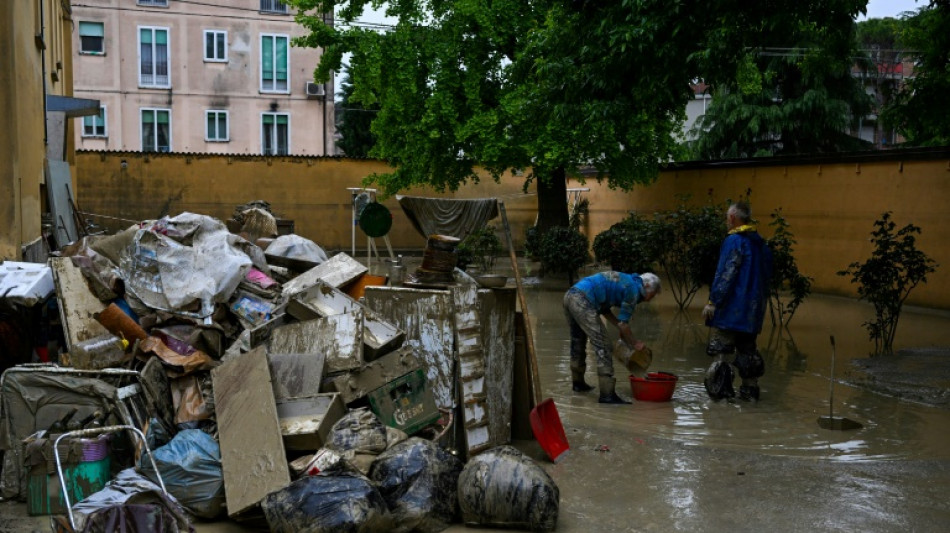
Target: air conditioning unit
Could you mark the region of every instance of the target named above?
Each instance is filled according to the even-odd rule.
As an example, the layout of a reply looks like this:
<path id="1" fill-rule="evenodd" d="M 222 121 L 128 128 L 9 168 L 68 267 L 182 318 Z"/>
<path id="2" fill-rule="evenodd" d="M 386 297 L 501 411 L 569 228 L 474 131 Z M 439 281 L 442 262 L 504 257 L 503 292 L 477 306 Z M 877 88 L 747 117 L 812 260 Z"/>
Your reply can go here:
<path id="1" fill-rule="evenodd" d="M 306 82 L 305 87 L 305 91 L 307 98 L 312 99 L 321 99 L 325 97 L 325 85 L 312 82 Z"/>

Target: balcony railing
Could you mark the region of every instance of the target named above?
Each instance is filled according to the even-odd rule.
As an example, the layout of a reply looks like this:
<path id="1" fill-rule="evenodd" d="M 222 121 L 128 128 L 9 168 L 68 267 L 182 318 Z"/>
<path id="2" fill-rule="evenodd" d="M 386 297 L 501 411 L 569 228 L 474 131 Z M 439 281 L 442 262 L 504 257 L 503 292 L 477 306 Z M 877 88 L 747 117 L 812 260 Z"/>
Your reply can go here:
<path id="1" fill-rule="evenodd" d="M 285 14 L 289 13 L 287 5 L 283 4 L 280 0 L 260 0 L 260 11 L 266 13 L 272 13 Z"/>

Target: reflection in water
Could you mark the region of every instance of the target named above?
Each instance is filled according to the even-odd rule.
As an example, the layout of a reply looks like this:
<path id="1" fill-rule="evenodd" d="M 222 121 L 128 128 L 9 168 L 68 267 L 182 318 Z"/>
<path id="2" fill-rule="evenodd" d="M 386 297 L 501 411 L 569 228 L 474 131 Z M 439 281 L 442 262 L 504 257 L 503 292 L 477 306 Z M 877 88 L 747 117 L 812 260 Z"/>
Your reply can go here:
<path id="1" fill-rule="evenodd" d="M 528 297 L 544 396 L 554 398 L 566 427 L 594 427 L 627 434 L 665 437 L 689 444 L 752 451 L 774 455 L 822 458 L 846 461 L 897 458 L 950 458 L 950 448 L 945 445 L 950 434 L 950 411 L 901 401 L 852 385 L 855 373 L 850 361 L 867 357 L 873 347 L 861 325 L 874 313 L 869 306 L 847 298 L 813 295 L 801 306 L 788 331 L 780 332 L 766 320 L 766 328 L 759 337 L 759 347 L 766 362 L 766 375 L 760 379 L 763 400 L 757 404 L 710 401 L 701 382 L 710 361 L 704 352 L 709 330 L 702 323 L 699 306 L 680 312 L 667 291 L 649 303 L 638 305 L 632 324 L 635 336 L 645 340 L 655 353 L 651 370 L 671 371 L 681 377 L 671 403 L 634 402 L 632 406 L 603 406 L 596 403 L 596 392 L 578 395 L 570 391 L 569 338 L 561 306 L 564 288 L 530 287 Z M 905 309 L 896 340 L 898 347 L 950 346 L 950 317 L 942 313 Z M 836 337 L 837 357 L 834 415 L 851 418 L 865 425 L 860 431 L 826 431 L 818 427 L 817 417 L 829 414 L 831 335 Z M 619 371 L 617 391 L 629 398 L 630 390 L 625 376 Z M 588 382 L 596 381 L 593 356 L 588 354 Z M 697 295 L 696 302 L 705 301 L 704 295 Z M 616 328 L 607 328 L 616 339 Z"/>

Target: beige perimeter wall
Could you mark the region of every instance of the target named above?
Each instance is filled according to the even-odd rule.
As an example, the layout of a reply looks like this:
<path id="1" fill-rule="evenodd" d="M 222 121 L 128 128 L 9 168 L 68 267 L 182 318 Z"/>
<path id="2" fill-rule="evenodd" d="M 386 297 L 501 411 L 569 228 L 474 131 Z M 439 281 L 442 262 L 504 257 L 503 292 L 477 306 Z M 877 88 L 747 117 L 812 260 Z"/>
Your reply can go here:
<path id="1" fill-rule="evenodd" d="M 814 278 L 814 291 L 855 296 L 856 290 L 846 279 L 835 274 L 853 261 L 864 261 L 871 253 L 870 235 L 875 220 L 888 210 L 899 227 L 912 222 L 924 229 L 917 246 L 941 264 L 926 284 L 916 289 L 907 303 L 950 310 L 950 156 L 932 154 L 923 158 L 897 153 L 874 161 L 800 164 L 777 166 L 710 165 L 662 172 L 655 183 L 626 193 L 592 182 L 567 185 L 589 187 L 590 217 L 584 229 L 590 239 L 634 210 L 646 214 L 675 207 L 682 195 L 691 195 L 691 203 L 719 202 L 744 196 L 750 190 L 754 216 L 763 222 L 762 234 L 770 237 L 769 213 L 781 207 L 797 240 L 796 255 L 801 271 Z M 350 187 L 359 187 L 363 178 L 374 172 L 387 172 L 388 166 L 381 161 L 321 158 L 200 155 L 78 151 L 77 156 L 76 189 L 80 210 L 126 220 L 95 218 L 97 222 L 113 229 L 128 226 L 131 221 L 190 211 L 228 219 L 236 206 L 258 198 L 270 202 L 276 215 L 295 221 L 296 233 L 315 241 L 329 251 L 351 249 Z M 522 246 L 524 230 L 536 217 L 536 197 L 521 194 L 522 177 L 507 176 L 499 185 L 488 179 L 466 187 L 454 195 L 442 195 L 423 189 L 405 192 L 416 196 L 453 196 L 458 198 L 505 197 L 516 246 Z M 426 240 L 415 232 L 393 198 L 382 201 L 393 212 L 392 244 L 399 249 L 422 249 Z M 365 250 L 366 238 L 357 231 L 357 250 Z"/>

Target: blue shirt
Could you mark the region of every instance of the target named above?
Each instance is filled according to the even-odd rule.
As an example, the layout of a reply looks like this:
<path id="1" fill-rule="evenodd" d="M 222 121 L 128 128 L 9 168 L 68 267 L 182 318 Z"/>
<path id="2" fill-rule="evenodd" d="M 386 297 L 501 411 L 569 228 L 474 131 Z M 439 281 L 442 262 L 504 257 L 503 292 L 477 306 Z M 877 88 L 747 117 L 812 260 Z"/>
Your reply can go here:
<path id="1" fill-rule="evenodd" d="M 636 305 L 642 298 L 642 290 L 643 282 L 639 275 L 612 271 L 607 271 L 583 278 L 572 287 L 585 294 L 587 298 L 602 314 L 612 307 L 620 307 L 618 318 L 622 323 L 628 321 L 632 315 Z"/>

